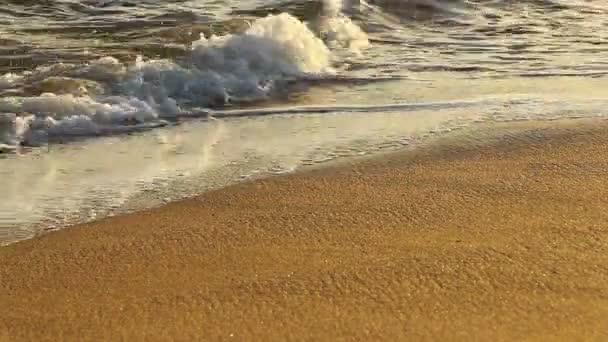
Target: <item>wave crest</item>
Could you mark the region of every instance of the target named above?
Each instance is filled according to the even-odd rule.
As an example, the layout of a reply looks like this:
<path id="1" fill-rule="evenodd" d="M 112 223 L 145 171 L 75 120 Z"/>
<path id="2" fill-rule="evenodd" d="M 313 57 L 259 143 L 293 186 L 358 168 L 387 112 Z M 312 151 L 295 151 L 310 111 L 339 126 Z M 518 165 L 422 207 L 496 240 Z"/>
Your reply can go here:
<path id="1" fill-rule="evenodd" d="M 179 60 L 144 60 L 140 57 L 131 67 L 110 56 L 84 65 L 56 64 L 19 75 L 9 74 L 0 77 L 0 91 L 9 95 L 0 99 L 0 144 L 40 145 L 56 136 L 93 135 L 152 127 L 163 124 L 163 119 L 188 115 L 191 108 L 210 108 L 266 99 L 282 89 L 286 83 L 298 79 L 316 77 L 333 73 L 332 62 L 334 55 L 322 39 L 306 24 L 285 12 L 256 20 L 244 33 L 205 37 L 193 43 L 189 57 Z M 355 46 L 356 42 L 368 41 L 365 34 L 347 18 L 339 14 L 326 18 L 324 36 L 329 42 L 345 42 L 341 46 Z"/>

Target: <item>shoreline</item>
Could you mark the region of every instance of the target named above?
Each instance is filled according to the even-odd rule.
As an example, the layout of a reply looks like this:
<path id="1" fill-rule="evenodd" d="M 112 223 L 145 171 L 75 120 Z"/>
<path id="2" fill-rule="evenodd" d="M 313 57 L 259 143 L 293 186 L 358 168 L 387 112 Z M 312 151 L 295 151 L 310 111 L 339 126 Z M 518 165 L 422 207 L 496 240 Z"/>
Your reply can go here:
<path id="1" fill-rule="evenodd" d="M 84 338 L 164 339 L 255 339 L 409 338 L 414 339 L 572 339 L 601 340 L 608 337 L 608 249 L 607 206 L 608 181 L 604 180 L 608 165 L 608 124 L 603 120 L 487 124 L 468 133 L 448 135 L 410 151 L 350 159 L 292 174 L 241 183 L 146 211 L 117 216 L 65 229 L 0 247 L 0 306 L 11 309 L 0 318 L 0 340 Z"/>
<path id="2" fill-rule="evenodd" d="M 49 146 L 47 151 L 36 150 L 21 157 L 13 155 L 2 160 L 3 170 L 0 180 L 0 188 L 5 188 L 4 201 L 0 205 L 0 243 L 30 238 L 42 232 L 112 216 L 149 209 L 174 201 L 195 196 L 211 189 L 222 188 L 248 179 L 279 174 L 291 173 L 304 165 L 330 163 L 336 159 L 400 148 L 434 129 L 439 134 L 443 134 L 442 128 L 466 125 L 458 120 L 447 122 L 451 114 L 421 112 L 404 115 L 393 112 L 380 114 L 370 121 L 367 114 L 283 116 L 271 119 L 193 120 L 147 133 L 90 139 L 82 143 Z"/>

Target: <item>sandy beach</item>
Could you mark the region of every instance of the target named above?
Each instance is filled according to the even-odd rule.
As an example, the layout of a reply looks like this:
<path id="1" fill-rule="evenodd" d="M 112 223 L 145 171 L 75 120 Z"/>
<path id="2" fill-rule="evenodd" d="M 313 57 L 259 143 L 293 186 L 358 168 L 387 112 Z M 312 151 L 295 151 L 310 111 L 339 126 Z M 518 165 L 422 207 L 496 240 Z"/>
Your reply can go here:
<path id="1" fill-rule="evenodd" d="M 602 121 L 572 121 L 564 122 L 501 124 L 480 129 L 472 134 L 453 133 L 417 150 L 346 162 L 306 172 L 236 185 L 152 210 L 89 223 L 0 248 L 0 341 L 40 340 L 328 340 L 527 340 L 608 341 L 608 124 Z"/>

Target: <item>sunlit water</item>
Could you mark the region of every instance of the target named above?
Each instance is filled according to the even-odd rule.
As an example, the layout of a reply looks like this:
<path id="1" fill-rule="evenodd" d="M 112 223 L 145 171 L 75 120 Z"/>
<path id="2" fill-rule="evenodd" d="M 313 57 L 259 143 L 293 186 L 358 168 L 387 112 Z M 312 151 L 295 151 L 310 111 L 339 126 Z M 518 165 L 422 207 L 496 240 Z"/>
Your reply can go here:
<path id="1" fill-rule="evenodd" d="M 284 173 L 336 159 L 415 147 L 431 136 L 483 122 L 592 117 L 603 117 L 608 107 L 608 5 L 602 1 L 552 0 L 479 0 L 269 1 L 52 0 L 42 1 L 0 0 L 0 151 L 0 245 L 31 237 L 44 231 L 113 214 L 150 207 L 248 179 Z"/>

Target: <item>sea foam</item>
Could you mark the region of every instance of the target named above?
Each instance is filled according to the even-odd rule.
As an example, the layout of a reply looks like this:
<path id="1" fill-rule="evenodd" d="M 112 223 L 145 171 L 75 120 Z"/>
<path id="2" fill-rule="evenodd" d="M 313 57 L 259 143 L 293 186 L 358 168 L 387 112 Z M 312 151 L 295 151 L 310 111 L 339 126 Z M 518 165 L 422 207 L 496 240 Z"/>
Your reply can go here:
<path id="1" fill-rule="evenodd" d="M 255 21 L 243 33 L 204 37 L 193 43 L 188 57 L 178 60 L 146 60 L 139 58 L 134 64 L 127 64 L 112 57 L 105 57 L 85 65 L 59 64 L 42 67 L 21 75 L 11 74 L 0 76 L 0 91 L 8 95 L 0 98 L 0 145 L 41 145 L 54 138 L 107 134 L 163 125 L 169 119 L 191 114 L 193 108 L 211 108 L 262 100 L 273 96 L 278 91 L 284 91 L 286 83 L 300 79 L 319 77 L 334 73 L 333 66 L 337 59 L 331 50 L 333 46 L 355 47 L 367 40 L 365 34 L 336 8 L 324 15 L 319 32 L 289 14 L 270 15 Z"/>
<path id="2" fill-rule="evenodd" d="M 367 34 L 347 16 L 343 14 L 344 10 L 354 6 L 351 0 L 345 3 L 343 0 L 324 0 L 323 5 L 323 13 L 316 23 L 315 26 L 321 37 L 331 46 L 345 47 L 355 51 L 358 51 L 369 46 L 369 40 Z"/>

